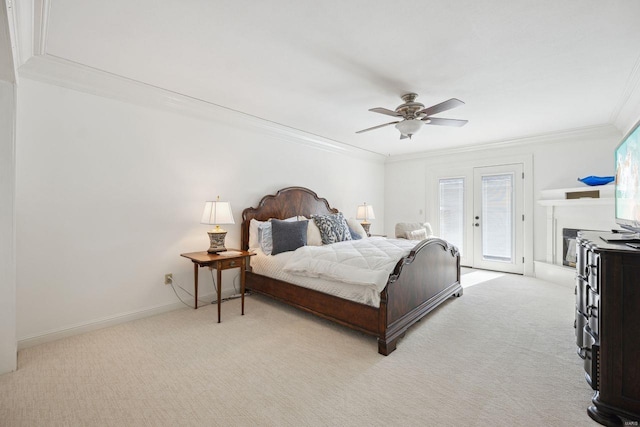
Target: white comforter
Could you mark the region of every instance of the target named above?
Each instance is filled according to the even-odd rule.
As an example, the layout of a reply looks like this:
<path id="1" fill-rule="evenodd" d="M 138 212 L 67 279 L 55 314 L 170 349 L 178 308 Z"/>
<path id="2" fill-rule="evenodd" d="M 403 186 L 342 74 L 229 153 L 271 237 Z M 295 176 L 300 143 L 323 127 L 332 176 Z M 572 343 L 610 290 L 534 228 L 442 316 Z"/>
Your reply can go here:
<path id="1" fill-rule="evenodd" d="M 383 290 L 397 262 L 404 256 L 408 255 L 411 249 L 416 245 L 416 241 L 400 239 L 369 238 L 365 239 L 341 242 L 322 246 L 304 246 L 295 251 L 284 267 L 285 272 L 295 275 L 333 280 L 347 283 L 365 285 L 374 285 L 379 293 Z"/>

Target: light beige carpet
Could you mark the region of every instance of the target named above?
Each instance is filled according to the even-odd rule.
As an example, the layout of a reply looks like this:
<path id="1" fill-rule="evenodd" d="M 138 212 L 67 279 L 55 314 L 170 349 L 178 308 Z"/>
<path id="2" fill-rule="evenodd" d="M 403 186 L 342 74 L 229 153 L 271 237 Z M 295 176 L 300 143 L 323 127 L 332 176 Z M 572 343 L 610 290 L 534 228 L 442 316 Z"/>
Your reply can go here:
<path id="1" fill-rule="evenodd" d="M 0 376 L 0 426 L 479 426 L 596 426 L 585 413 L 591 397 L 574 344 L 573 317 L 574 297 L 571 289 L 533 279 L 508 275 L 469 287 L 462 298 L 452 299 L 412 328 L 389 357 L 378 355 L 376 340 L 256 295 L 246 299 L 246 316 L 240 316 L 239 299 L 222 305 L 223 322 L 217 325 L 215 305 L 196 310 L 187 308 L 23 350 L 19 354 L 19 371 Z"/>

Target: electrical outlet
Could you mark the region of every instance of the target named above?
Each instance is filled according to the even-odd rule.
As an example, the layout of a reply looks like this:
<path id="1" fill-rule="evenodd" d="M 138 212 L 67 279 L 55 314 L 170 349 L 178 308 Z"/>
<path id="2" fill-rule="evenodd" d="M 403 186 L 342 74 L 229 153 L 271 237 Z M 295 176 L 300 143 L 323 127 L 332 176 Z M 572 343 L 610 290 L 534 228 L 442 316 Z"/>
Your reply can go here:
<path id="1" fill-rule="evenodd" d="M 173 276 L 172 273 L 167 273 L 169 274 L 165 274 L 164 279 L 164 284 L 167 285 L 171 284 L 173 280 Z"/>

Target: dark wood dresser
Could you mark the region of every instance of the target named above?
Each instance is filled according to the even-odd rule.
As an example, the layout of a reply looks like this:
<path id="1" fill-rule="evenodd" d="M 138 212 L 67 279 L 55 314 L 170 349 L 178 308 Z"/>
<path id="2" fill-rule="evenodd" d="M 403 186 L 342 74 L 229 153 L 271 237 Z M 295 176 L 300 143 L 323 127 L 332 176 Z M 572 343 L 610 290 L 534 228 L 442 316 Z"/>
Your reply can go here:
<path id="1" fill-rule="evenodd" d="M 640 419 L 640 250 L 631 248 L 622 243 L 606 243 L 601 237 L 609 238 L 610 233 L 580 231 L 577 238 L 576 317 L 575 323 L 578 354 L 584 361 L 585 376 L 588 383 L 596 391 L 587 412 L 591 418 L 603 425 L 616 426 L 625 424 L 637 426 Z"/>

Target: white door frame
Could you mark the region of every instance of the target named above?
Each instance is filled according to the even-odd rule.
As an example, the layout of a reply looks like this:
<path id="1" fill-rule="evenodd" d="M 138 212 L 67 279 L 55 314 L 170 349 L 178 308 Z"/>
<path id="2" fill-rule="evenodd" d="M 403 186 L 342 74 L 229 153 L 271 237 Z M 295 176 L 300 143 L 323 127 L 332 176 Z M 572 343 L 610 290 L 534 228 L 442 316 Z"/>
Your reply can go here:
<path id="1" fill-rule="evenodd" d="M 473 267 L 484 269 L 523 274 L 523 252 L 524 248 L 523 235 L 524 202 L 523 195 L 523 178 L 524 168 L 521 163 L 479 167 L 474 168 L 473 193 L 474 201 L 473 216 L 468 219 L 472 222 L 473 231 L 474 258 Z M 513 175 L 512 222 L 512 236 L 510 262 L 485 259 L 483 255 L 483 229 L 482 224 L 485 219 L 482 212 L 482 177 L 493 175 Z"/>
<path id="2" fill-rule="evenodd" d="M 533 154 L 527 154 L 500 156 L 490 155 L 485 152 L 480 154 L 477 159 L 461 160 L 450 155 L 434 157 L 425 162 L 426 172 L 426 194 L 428 218 L 433 218 L 430 221 L 436 235 L 439 233 L 439 178 L 472 175 L 474 168 L 507 164 L 522 163 L 524 171 L 524 188 L 523 192 L 524 200 L 523 249 L 524 263 L 524 276 L 534 276 L 533 220 L 535 202 L 533 188 Z M 468 157 L 461 154 L 456 157 Z"/>

